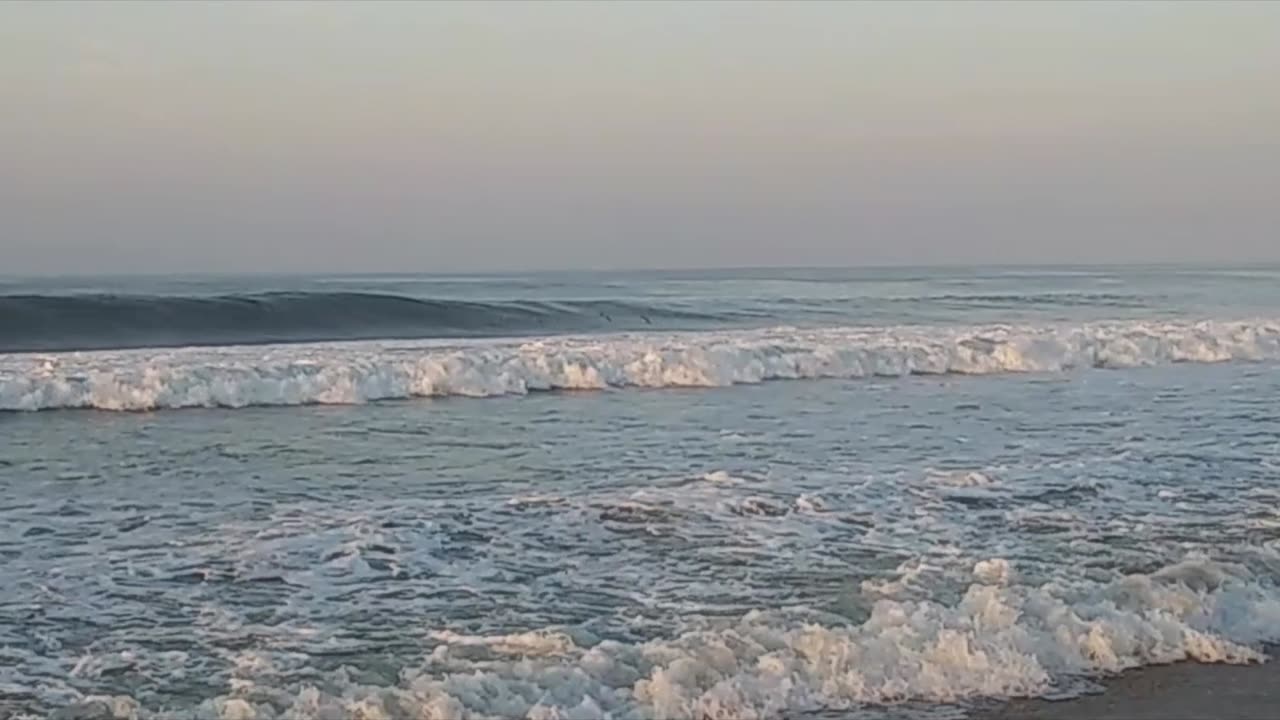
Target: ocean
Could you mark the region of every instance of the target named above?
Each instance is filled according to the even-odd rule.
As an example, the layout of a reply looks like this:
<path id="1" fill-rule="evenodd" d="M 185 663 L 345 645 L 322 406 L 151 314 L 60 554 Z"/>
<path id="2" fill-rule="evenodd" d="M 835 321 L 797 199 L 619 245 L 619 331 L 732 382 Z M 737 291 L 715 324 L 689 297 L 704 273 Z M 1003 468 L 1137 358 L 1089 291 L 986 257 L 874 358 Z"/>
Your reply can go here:
<path id="1" fill-rule="evenodd" d="M 84 278 L 0 278 L 0 717 L 297 719 L 764 720 L 779 718 L 960 718 L 1005 699 L 1078 697 L 1123 670 L 1179 661 L 1244 664 L 1264 659 L 1280 628 L 1280 267 L 1260 266 L 762 270 L 449 276 L 394 275 Z"/>

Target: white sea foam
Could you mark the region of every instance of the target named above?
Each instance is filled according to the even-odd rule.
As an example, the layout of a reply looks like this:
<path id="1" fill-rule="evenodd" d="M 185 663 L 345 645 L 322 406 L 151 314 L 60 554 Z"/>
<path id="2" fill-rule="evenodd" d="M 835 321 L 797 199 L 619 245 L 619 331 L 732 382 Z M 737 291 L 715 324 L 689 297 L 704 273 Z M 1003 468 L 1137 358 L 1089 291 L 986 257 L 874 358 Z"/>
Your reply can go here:
<path id="1" fill-rule="evenodd" d="M 861 624 L 805 609 L 755 611 L 732 619 L 693 618 L 667 637 L 640 643 L 623 643 L 556 629 L 490 636 L 431 631 L 424 642 L 434 646 L 419 664 L 401 669 L 397 685 L 365 685 L 344 669 L 301 684 L 239 682 L 227 695 L 204 702 L 196 716 L 215 718 L 421 718 L 466 720 L 497 717 L 644 720 L 782 718 L 806 711 L 911 700 L 947 703 L 974 697 L 1033 696 L 1059 692 L 1072 679 L 1179 660 L 1238 663 L 1263 660 L 1257 644 L 1280 637 L 1280 596 L 1271 585 L 1241 569 L 1194 558 L 1149 575 L 1132 575 L 1104 583 L 1014 585 L 1003 560 L 978 563 L 977 579 L 957 601 L 879 599 Z M 103 718 L 121 710 L 129 717 L 169 717 L 146 712 L 127 698 L 85 698 Z"/>
<path id="2" fill-rule="evenodd" d="M 725 471 L 721 470 L 717 470 L 703 475 L 702 479 L 708 482 L 723 485 L 738 485 L 744 482 L 743 478 L 736 477 Z"/>
<path id="3" fill-rule="evenodd" d="M 962 488 L 982 488 L 997 485 L 998 481 L 989 475 L 975 470 L 967 471 L 963 470 L 949 471 L 926 469 L 926 480 L 932 484 L 945 487 Z"/>
<path id="4" fill-rule="evenodd" d="M 973 568 L 973 576 L 978 581 L 990 585 L 1008 585 L 1015 577 L 1013 568 L 1007 560 L 999 558 L 978 561 Z"/>
<path id="5" fill-rule="evenodd" d="M 582 390 L 615 387 L 710 387 L 784 379 L 1055 371 L 1086 367 L 1128 367 L 1177 362 L 1251 361 L 1280 358 L 1280 321 L 1243 322 L 1134 322 L 1062 327 L 911 328 L 795 330 L 791 329 L 674 335 L 622 335 L 592 338 L 552 338 L 526 343 L 473 343 L 449 347 L 436 342 L 404 343 L 374 342 L 0 356 L 0 410 L 95 408 L 106 410 L 149 410 L 163 408 L 362 403 L 386 399 L 440 396 L 490 396 L 552 390 Z"/>

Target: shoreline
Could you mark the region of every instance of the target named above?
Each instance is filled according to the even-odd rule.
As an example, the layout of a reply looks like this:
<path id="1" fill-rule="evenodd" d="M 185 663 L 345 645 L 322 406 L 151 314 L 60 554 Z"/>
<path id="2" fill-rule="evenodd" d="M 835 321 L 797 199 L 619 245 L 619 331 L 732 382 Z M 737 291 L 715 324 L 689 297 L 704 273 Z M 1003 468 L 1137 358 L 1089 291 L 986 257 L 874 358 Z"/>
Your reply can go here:
<path id="1" fill-rule="evenodd" d="M 970 720 L 1076 720 L 1083 717 L 1098 720 L 1269 720 L 1280 716 L 1280 662 L 1272 659 L 1267 662 L 1247 665 L 1212 664 L 1188 662 L 1142 667 L 1099 681 L 1105 689 L 1100 693 L 1065 700 L 1019 699 L 971 710 L 968 714 Z"/>

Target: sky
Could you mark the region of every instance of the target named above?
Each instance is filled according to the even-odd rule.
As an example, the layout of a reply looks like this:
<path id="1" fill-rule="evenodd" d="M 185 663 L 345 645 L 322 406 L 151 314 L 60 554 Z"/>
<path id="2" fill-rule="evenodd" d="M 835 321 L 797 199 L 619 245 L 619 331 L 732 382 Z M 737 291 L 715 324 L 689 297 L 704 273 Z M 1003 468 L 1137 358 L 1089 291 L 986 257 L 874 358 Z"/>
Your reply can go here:
<path id="1" fill-rule="evenodd" d="M 144 2 L 0 2 L 0 273 L 493 271 L 500 270 L 985 263 L 1246 262 L 1280 261 L 1280 11 L 1278 2 L 816 2 L 164 3 Z"/>

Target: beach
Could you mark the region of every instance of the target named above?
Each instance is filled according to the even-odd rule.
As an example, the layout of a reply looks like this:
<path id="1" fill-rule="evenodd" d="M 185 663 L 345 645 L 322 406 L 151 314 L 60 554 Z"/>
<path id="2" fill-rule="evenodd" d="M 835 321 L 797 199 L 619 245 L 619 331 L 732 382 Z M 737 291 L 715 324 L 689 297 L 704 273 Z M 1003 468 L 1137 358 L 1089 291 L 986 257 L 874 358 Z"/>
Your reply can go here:
<path id="1" fill-rule="evenodd" d="M 1280 714 L 1280 664 L 1272 661 L 1264 664 L 1238 665 L 1183 663 L 1138 668 L 1103 682 L 1105 689 L 1102 693 L 1064 701 L 1018 700 L 972 713 L 973 720 L 1076 720 L 1082 718 L 1097 720 L 1269 720 Z"/>

